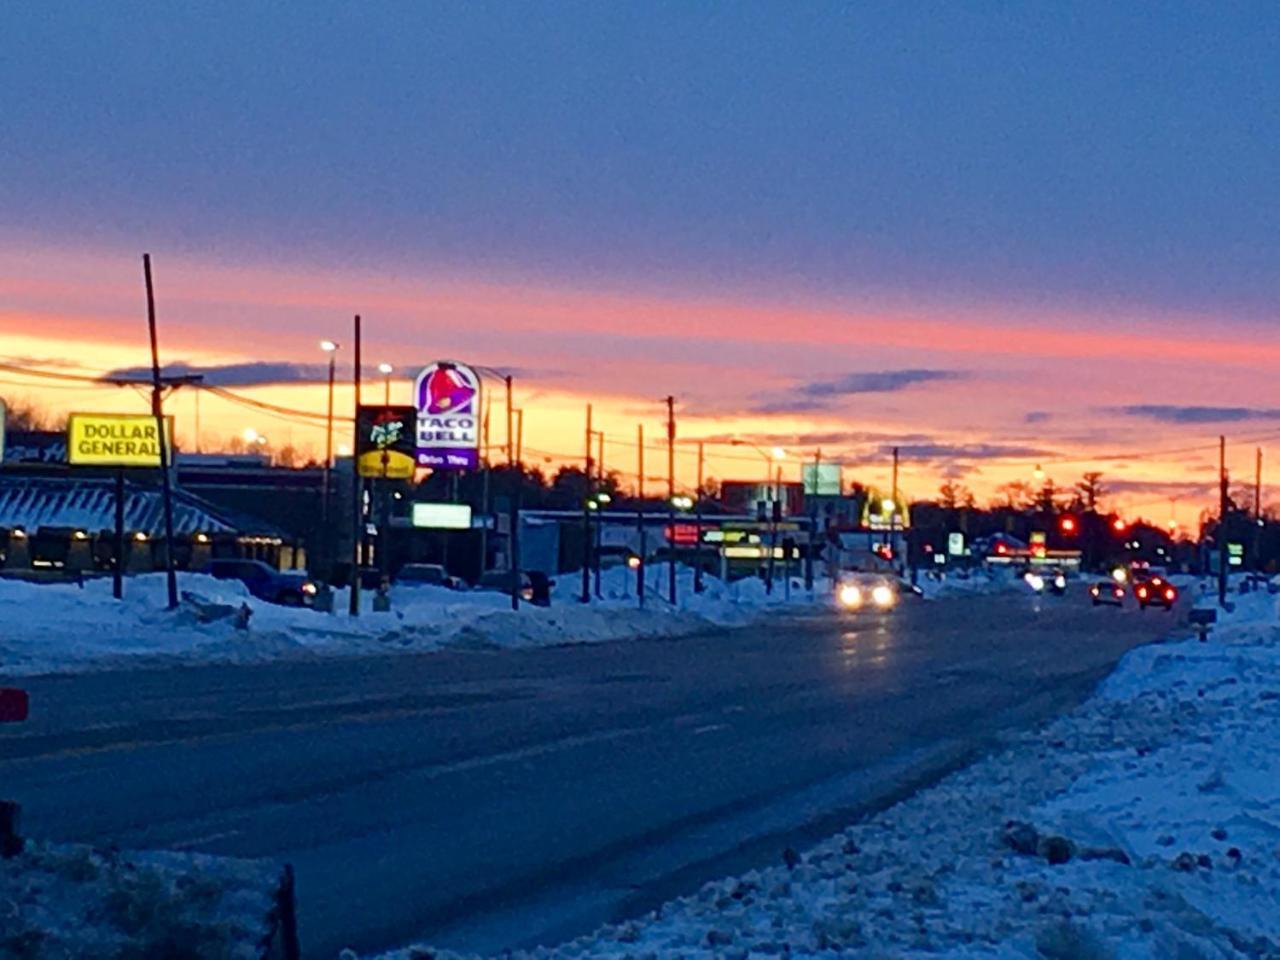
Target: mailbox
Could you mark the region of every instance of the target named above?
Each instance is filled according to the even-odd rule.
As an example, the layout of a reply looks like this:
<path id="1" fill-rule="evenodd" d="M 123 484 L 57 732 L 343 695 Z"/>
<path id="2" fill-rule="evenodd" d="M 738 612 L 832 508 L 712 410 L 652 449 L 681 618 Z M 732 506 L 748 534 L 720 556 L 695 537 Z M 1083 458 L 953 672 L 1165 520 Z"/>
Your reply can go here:
<path id="1" fill-rule="evenodd" d="M 1217 614 L 1217 610 L 1213 608 L 1193 608 L 1189 613 L 1189 622 L 1193 625 L 1202 627 L 1206 627 L 1216 623 Z"/>

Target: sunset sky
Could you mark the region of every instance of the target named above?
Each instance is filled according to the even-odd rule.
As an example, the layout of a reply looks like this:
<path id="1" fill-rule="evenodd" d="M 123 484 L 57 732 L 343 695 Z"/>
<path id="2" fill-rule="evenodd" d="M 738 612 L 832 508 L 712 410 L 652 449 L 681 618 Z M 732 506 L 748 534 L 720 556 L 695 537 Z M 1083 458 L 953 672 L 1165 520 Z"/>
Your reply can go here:
<path id="1" fill-rule="evenodd" d="M 188 3 L 6 4 L 0 80 L 0 364 L 93 375 L 148 363 L 140 253 L 154 257 L 163 355 L 251 398 L 323 412 L 321 337 L 341 341 L 342 377 L 348 380 L 351 315 L 364 316 L 367 363 L 390 362 L 402 373 L 446 357 L 514 373 L 530 461 L 580 456 L 587 401 L 607 435 L 606 463 L 634 475 L 636 425 L 659 441 L 665 394 L 679 398 L 682 483 L 693 483 L 692 439 L 705 438 L 712 477 L 760 477 L 765 461 L 730 438 L 788 450 L 788 476 L 801 456 L 843 460 L 846 480 L 886 484 L 889 448 L 901 447 L 906 492 L 931 497 L 944 476 L 960 477 L 982 497 L 1041 466 L 1061 486 L 1101 469 L 1123 511 L 1192 524 L 1214 481 L 1217 434 L 1227 433 L 1234 474 L 1251 479 L 1255 443 L 1280 466 L 1280 343 L 1274 335 L 1280 290 L 1280 18 L 1272 4 L 952 3 Z M 146 409 L 136 390 L 41 381 L 0 369 L 0 396 L 56 409 Z M 201 445 L 216 446 L 248 427 L 309 452 L 323 449 L 320 429 L 202 396 Z M 196 403 L 189 391 L 173 399 L 180 443 L 194 448 Z M 408 402 L 408 381 L 395 379 L 392 398 Z M 647 473 L 665 468 L 653 450 Z"/>

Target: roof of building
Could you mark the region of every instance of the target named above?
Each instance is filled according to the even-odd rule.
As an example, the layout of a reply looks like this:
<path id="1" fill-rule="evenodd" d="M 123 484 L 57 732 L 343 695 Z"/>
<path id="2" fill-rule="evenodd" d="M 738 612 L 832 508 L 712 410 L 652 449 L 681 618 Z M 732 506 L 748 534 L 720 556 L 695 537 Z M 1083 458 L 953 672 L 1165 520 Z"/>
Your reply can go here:
<path id="1" fill-rule="evenodd" d="M 113 481 L 107 478 L 64 478 L 0 474 L 0 529 L 20 528 L 31 534 L 44 528 L 82 530 L 92 533 L 115 530 L 115 498 Z M 283 537 L 282 532 L 270 523 L 229 510 L 180 489 L 175 489 L 173 503 L 174 536 L 189 537 L 198 533 Z M 131 532 L 143 532 L 154 539 L 165 536 L 161 488 L 128 481 L 126 485 L 125 530 Z"/>

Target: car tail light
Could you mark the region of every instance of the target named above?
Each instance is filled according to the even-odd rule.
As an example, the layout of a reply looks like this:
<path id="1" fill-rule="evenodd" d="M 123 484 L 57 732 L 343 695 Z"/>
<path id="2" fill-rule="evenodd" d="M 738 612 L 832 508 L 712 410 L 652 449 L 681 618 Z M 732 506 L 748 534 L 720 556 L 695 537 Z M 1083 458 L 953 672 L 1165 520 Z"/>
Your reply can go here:
<path id="1" fill-rule="evenodd" d="M 1176 592 L 1173 588 L 1169 588 L 1165 590 L 1165 599 L 1172 601 L 1176 598 Z"/>
<path id="2" fill-rule="evenodd" d="M 1144 587 L 1138 589 L 1137 594 L 1139 598 L 1145 599 L 1147 596 L 1148 590 Z"/>
<path id="3" fill-rule="evenodd" d="M 1123 598 L 1124 594 L 1123 590 L 1119 588 L 1115 588 L 1113 592 L 1116 598 Z"/>

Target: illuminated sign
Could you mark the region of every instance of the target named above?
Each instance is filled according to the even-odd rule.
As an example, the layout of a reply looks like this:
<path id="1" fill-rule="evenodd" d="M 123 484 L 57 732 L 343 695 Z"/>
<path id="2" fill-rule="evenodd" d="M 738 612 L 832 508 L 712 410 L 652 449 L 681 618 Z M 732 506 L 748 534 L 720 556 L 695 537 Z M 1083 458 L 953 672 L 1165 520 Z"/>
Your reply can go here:
<path id="1" fill-rule="evenodd" d="M 948 534 L 947 551 L 949 555 L 954 557 L 963 556 L 965 551 L 965 538 L 963 533 L 959 532 L 952 532 Z"/>
<path id="2" fill-rule="evenodd" d="M 90 414 L 76 413 L 70 415 L 68 422 L 68 462 L 74 466 L 129 467 L 159 468 L 162 464 L 156 417 L 146 414 Z M 173 422 L 171 417 L 165 417 L 167 448 L 172 449 Z"/>
<path id="3" fill-rule="evenodd" d="M 802 478 L 804 494 L 812 496 L 839 496 L 842 492 L 842 472 L 840 464 L 836 463 L 806 463 L 802 465 Z"/>
<path id="4" fill-rule="evenodd" d="M 1227 546 L 1228 556 L 1228 564 L 1231 566 L 1242 566 L 1244 562 L 1244 544 L 1236 542 L 1228 542 Z"/>
<path id="5" fill-rule="evenodd" d="M 666 527 L 665 531 L 666 539 L 673 544 L 690 546 L 698 543 L 699 535 L 697 525 L 677 523 Z"/>
<path id="6" fill-rule="evenodd" d="M 417 528 L 436 529 L 470 529 L 472 525 L 472 509 L 470 505 L 441 503 L 413 503 L 411 517 L 412 526 Z"/>
<path id="7" fill-rule="evenodd" d="M 418 376 L 415 385 L 416 429 L 416 461 L 418 466 L 449 470 L 475 469 L 478 465 L 481 424 L 481 386 L 479 377 L 471 367 L 458 363 L 441 361 L 424 368 Z"/>
<path id="8" fill-rule="evenodd" d="M 357 464 L 359 477 L 407 479 L 412 477 L 416 468 L 415 446 L 416 408 L 412 406 L 362 406 L 358 408 L 357 429 Z"/>

